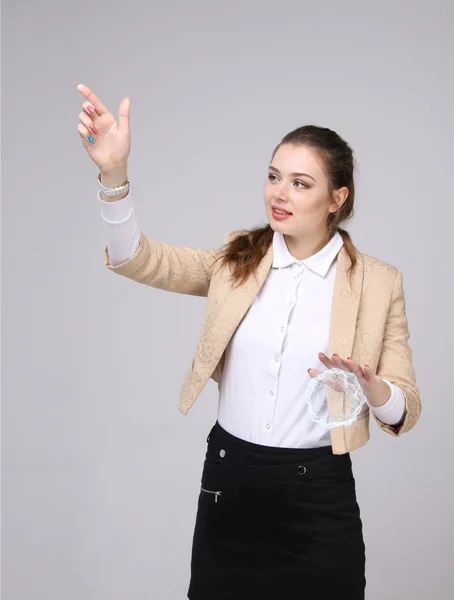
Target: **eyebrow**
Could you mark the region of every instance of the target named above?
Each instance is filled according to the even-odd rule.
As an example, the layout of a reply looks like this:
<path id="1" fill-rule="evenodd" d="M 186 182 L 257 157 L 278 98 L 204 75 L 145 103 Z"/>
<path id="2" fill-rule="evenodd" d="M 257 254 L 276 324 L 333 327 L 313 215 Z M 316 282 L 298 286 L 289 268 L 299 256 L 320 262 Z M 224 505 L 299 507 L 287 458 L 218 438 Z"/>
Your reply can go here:
<path id="1" fill-rule="evenodd" d="M 315 179 L 310 175 L 305 173 L 301 173 L 295 172 L 290 174 L 292 176 L 300 177 L 303 176 L 311 178 L 315 183 Z M 279 170 L 276 168 L 270 165 L 269 168 L 270 170 L 274 171 L 279 174 L 280 174 Z"/>

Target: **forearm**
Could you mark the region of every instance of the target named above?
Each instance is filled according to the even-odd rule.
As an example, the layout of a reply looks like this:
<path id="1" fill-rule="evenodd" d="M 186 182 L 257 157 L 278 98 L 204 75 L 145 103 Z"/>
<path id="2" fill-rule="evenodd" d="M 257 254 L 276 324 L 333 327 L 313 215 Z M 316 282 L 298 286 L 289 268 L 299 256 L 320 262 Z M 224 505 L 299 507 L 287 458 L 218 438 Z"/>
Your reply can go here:
<path id="1" fill-rule="evenodd" d="M 369 405 L 373 407 L 380 407 L 384 405 L 390 399 L 392 390 L 386 382 L 382 379 L 378 379 L 375 385 L 371 387 L 370 391 L 366 394 L 367 400 Z"/>
<path id="2" fill-rule="evenodd" d="M 385 424 L 393 426 L 396 426 L 401 423 L 405 415 L 406 407 L 406 400 L 402 390 L 387 380 L 382 380 L 382 381 L 388 389 L 386 393 L 384 392 L 379 404 L 378 402 L 378 398 L 375 399 L 375 404 L 372 404 L 368 397 L 367 399 L 368 403 L 373 414 Z M 382 400 L 386 398 L 384 402 Z"/>

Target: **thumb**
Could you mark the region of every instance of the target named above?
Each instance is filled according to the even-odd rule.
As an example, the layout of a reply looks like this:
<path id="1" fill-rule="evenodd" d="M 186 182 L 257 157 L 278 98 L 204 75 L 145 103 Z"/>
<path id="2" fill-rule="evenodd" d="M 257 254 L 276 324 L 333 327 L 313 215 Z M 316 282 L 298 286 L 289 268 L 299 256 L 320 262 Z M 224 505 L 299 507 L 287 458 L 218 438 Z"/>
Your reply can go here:
<path id="1" fill-rule="evenodd" d="M 119 130 L 123 133 L 129 133 L 130 108 L 130 101 L 129 97 L 125 97 L 120 104 L 119 111 Z"/>
<path id="2" fill-rule="evenodd" d="M 310 376 L 314 378 L 321 374 L 321 371 L 313 368 L 312 368 L 307 369 L 307 370 Z"/>

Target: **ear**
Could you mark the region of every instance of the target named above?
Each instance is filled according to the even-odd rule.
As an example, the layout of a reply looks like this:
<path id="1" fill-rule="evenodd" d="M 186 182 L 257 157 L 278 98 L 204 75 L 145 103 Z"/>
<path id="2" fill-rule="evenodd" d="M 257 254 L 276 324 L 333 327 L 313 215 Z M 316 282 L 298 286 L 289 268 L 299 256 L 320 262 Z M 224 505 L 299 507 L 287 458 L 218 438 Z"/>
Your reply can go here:
<path id="1" fill-rule="evenodd" d="M 337 212 L 342 206 L 346 200 L 349 192 L 348 188 L 344 186 L 344 187 L 334 190 L 333 194 L 333 198 L 331 204 L 329 212 Z"/>

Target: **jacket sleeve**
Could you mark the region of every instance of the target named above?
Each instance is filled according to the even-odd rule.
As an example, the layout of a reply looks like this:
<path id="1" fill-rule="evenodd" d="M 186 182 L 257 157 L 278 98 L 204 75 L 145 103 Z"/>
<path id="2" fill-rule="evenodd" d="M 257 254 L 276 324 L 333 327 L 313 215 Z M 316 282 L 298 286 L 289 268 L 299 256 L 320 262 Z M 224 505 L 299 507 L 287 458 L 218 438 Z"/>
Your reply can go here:
<path id="1" fill-rule="evenodd" d="M 412 429 L 418 420 L 421 412 L 420 394 L 417 386 L 415 373 L 412 363 L 412 352 L 408 343 L 409 335 L 408 324 L 406 315 L 402 273 L 398 269 L 394 285 L 386 322 L 383 342 L 377 370 L 377 375 L 400 387 L 405 397 L 405 412 L 401 422 L 393 426 L 383 423 L 375 414 L 374 417 L 381 429 L 395 437 Z"/>
<path id="2" fill-rule="evenodd" d="M 114 266 L 109 264 L 109 257 L 107 245 L 104 251 L 104 263 L 107 269 L 140 283 L 167 291 L 198 296 L 207 296 L 210 282 L 217 258 L 220 256 L 222 249 L 205 250 L 167 244 L 150 239 L 140 232 L 140 243 L 134 254 L 124 263 Z"/>

